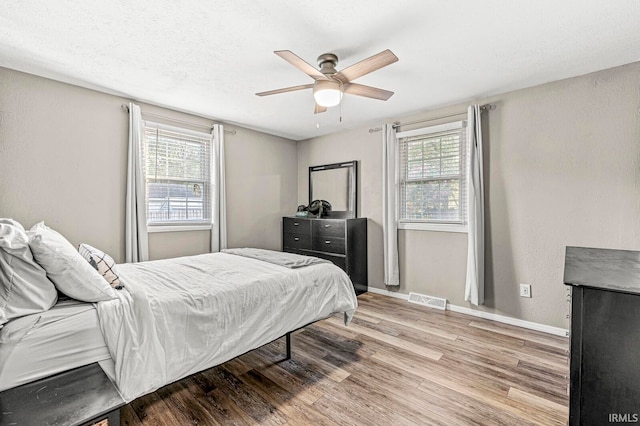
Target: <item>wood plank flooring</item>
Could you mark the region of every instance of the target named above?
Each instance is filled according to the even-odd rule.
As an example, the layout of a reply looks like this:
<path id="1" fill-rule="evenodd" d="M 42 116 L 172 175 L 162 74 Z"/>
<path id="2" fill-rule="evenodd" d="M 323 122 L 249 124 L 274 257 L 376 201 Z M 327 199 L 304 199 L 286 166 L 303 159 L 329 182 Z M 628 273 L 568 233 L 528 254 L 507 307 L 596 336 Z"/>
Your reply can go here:
<path id="1" fill-rule="evenodd" d="M 121 425 L 386 425 L 566 425 L 568 420 L 568 339 L 450 312 L 442 312 L 388 297 L 367 293 L 359 297 L 360 306 L 351 325 L 345 328 L 341 316 L 335 316 L 296 332 L 292 337 L 292 360 L 283 361 L 285 349 L 284 338 L 216 367 L 164 387 L 122 408 Z"/>

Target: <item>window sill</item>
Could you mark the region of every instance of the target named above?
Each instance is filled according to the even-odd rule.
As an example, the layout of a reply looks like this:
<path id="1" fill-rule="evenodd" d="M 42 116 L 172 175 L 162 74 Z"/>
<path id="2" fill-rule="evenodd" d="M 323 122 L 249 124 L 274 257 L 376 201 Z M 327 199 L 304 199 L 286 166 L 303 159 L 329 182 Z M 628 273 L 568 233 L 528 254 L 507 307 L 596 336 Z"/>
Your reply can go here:
<path id="1" fill-rule="evenodd" d="M 150 233 L 172 232 L 195 231 L 207 231 L 212 229 L 212 226 L 209 224 L 200 224 L 196 225 L 149 225 L 147 232 Z"/>
<path id="2" fill-rule="evenodd" d="M 422 223 L 412 222 L 398 222 L 398 229 L 403 230 L 435 231 L 440 232 L 465 233 L 468 233 L 468 229 L 466 225 L 450 224 Z"/>

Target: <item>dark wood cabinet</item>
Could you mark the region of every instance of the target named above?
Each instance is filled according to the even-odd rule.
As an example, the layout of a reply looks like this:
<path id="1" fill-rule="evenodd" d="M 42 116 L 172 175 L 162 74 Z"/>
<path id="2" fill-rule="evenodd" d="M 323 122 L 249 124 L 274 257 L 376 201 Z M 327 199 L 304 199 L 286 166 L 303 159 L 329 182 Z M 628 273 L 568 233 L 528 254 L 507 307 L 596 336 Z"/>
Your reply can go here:
<path id="1" fill-rule="evenodd" d="M 567 247 L 564 280 L 565 284 L 572 286 L 571 305 L 570 408 L 570 425 L 597 425 L 640 422 L 640 252 L 631 251 Z"/>
<path id="2" fill-rule="evenodd" d="M 367 291 L 367 218 L 342 219 L 330 218 L 324 219 L 289 217 L 283 217 L 283 251 L 288 252 L 319 257 L 331 261 L 346 272 L 353 283 L 356 294 L 361 294 Z"/>

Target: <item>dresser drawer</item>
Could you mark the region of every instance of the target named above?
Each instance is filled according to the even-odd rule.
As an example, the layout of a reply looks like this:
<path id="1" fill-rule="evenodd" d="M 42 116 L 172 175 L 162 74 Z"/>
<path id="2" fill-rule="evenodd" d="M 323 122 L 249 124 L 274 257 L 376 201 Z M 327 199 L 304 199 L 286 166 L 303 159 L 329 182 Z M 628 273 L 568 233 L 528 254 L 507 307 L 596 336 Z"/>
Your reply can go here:
<path id="1" fill-rule="evenodd" d="M 283 239 L 283 246 L 287 248 L 300 249 L 311 249 L 311 238 L 309 234 L 303 234 L 285 233 Z"/>
<path id="2" fill-rule="evenodd" d="M 311 226 L 310 220 L 306 219 L 291 218 L 285 217 L 283 220 L 283 231 L 285 234 L 287 233 L 306 234 L 310 234 Z"/>
<path id="3" fill-rule="evenodd" d="M 314 237 L 334 237 L 345 238 L 345 221 L 339 220 L 331 220 L 315 219 L 312 224 Z"/>
<path id="4" fill-rule="evenodd" d="M 320 258 L 328 260 L 346 272 L 347 271 L 346 264 L 346 260 L 345 256 L 332 254 L 324 253 L 313 252 L 308 254 L 309 255 Z"/>
<path id="5" fill-rule="evenodd" d="M 312 242 L 312 249 L 315 250 L 324 252 L 341 254 L 345 254 L 345 242 L 344 238 L 326 237 L 314 235 Z"/>

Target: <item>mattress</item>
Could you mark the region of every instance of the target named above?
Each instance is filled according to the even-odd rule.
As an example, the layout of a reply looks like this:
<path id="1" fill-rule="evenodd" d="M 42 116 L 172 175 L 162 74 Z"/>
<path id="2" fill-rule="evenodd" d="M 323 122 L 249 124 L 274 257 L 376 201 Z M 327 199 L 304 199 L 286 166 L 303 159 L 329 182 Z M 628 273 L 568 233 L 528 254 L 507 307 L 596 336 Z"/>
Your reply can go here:
<path id="1" fill-rule="evenodd" d="M 20 385 L 67 370 L 85 365 L 110 359 L 109 351 L 105 344 L 94 305 L 67 298 L 61 298 L 56 305 L 46 312 L 24 316 L 10 321 L 0 331 L 0 391 Z"/>
<path id="2" fill-rule="evenodd" d="M 357 301 L 352 284 L 345 272 L 331 263 L 318 260 L 315 264 L 293 269 L 263 260 L 225 253 L 215 253 L 187 257 L 119 265 L 117 272 L 126 284 L 116 299 L 97 303 L 101 328 L 114 362 L 111 368 L 102 367 L 114 380 L 123 398 L 128 401 L 179 379 L 219 364 L 265 344 L 291 331 L 336 312 L 344 312 L 345 323 L 351 319 L 357 307 Z M 285 263 L 296 264 L 298 255 L 287 253 L 273 253 L 269 259 L 287 257 Z"/>

